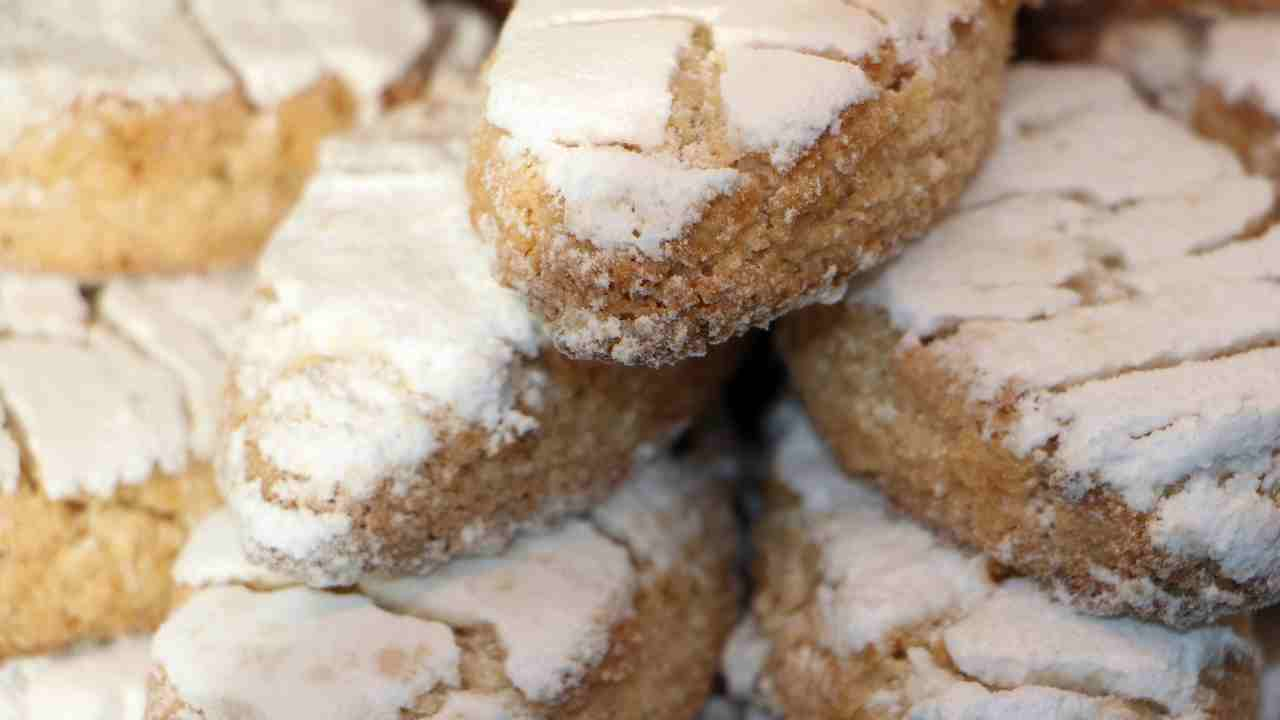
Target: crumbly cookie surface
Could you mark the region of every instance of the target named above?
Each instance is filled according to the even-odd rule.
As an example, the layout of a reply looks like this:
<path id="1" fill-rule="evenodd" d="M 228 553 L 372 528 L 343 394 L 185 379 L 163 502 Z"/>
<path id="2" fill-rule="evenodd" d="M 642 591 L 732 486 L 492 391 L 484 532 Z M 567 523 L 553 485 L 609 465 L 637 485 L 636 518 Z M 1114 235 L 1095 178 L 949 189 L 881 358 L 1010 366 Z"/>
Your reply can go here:
<path id="1" fill-rule="evenodd" d="M 106 0 L 79 3 L 30 1 L 9 3 L 0 13 L 0 81 L 10 90 L 0 132 L 0 267 L 11 270 L 59 272 L 93 278 L 117 272 L 186 271 L 237 266 L 250 260 L 295 199 L 312 167 L 319 139 L 379 110 L 383 94 L 407 73 L 431 36 L 430 14 L 413 0 L 379 3 L 375 12 L 332 0 L 260 6 L 206 1 L 132 3 Z"/>
<path id="2" fill-rule="evenodd" d="M 806 304 L 835 297 L 850 274 L 881 262 L 957 194 L 987 148 L 1007 51 L 1013 3 L 947 0 L 919 3 L 761 2 L 741 3 L 525 2 L 511 14 L 489 71 L 485 121 L 473 144 L 472 191 L 477 225 L 497 243 L 504 280 L 528 296 L 559 349 L 574 356 L 645 365 L 667 365 Z"/>
<path id="3" fill-rule="evenodd" d="M 893 512 L 881 494 L 843 475 L 806 421 L 796 412 L 780 442 L 774 470 L 779 487 L 771 497 L 772 509 L 756 532 L 758 590 L 750 617 L 737 629 L 724 655 L 730 690 L 790 718 L 1028 718 L 1245 718 L 1256 713 L 1259 654 L 1244 623 L 1215 625 L 1183 632 L 1136 620 L 1091 618 L 1058 603 L 1031 581 L 1007 577 L 984 557 L 949 546 L 928 530 Z"/>
<path id="4" fill-rule="evenodd" d="M 52 652 L 76 642 L 150 630 L 162 620 L 170 601 L 169 566 L 182 543 L 189 524 L 218 503 L 210 467 L 232 325 L 248 288 L 245 275 L 231 273 L 213 276 L 118 280 L 91 291 L 64 277 L 0 275 L 0 493 L 0 569 L 0 658 Z"/>
<path id="5" fill-rule="evenodd" d="M 737 597 L 733 573 L 735 540 L 725 487 L 695 467 L 662 460 L 638 470 L 630 482 L 589 515 L 525 535 L 496 557 L 456 560 L 431 577 L 365 583 L 345 594 L 312 590 L 253 566 L 228 534 L 226 520 L 215 516 L 198 530 L 178 566 L 193 594 L 156 635 L 148 718 L 181 718 L 197 712 L 207 720 L 236 717 L 246 709 L 267 718 L 321 710 L 333 718 L 585 718 L 694 717 L 709 695 L 716 656 L 731 625 Z"/>
<path id="6" fill-rule="evenodd" d="M 1275 189 L 1267 179 L 1245 175 L 1233 154 L 1141 103 L 1120 76 L 1099 69 L 1022 67 L 1013 73 L 1001 144 L 952 217 L 885 271 L 851 292 L 845 307 L 798 319 L 783 340 L 803 395 L 823 432 L 851 471 L 868 471 L 903 507 L 1016 567 L 1057 585 L 1059 593 L 1098 613 L 1131 613 L 1184 626 L 1275 601 L 1280 579 L 1268 549 L 1280 523 L 1273 492 L 1280 427 L 1280 397 L 1275 388 L 1280 230 L 1269 226 Z"/>

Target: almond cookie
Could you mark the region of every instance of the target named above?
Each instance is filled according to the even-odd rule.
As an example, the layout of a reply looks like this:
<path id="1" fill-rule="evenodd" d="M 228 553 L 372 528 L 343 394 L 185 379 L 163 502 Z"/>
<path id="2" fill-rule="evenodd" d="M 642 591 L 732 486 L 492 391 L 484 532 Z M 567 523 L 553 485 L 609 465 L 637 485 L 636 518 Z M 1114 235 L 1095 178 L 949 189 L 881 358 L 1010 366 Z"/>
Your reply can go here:
<path id="1" fill-rule="evenodd" d="M 891 510 L 884 496 L 842 474 L 805 419 L 796 412 L 779 444 L 770 511 L 755 531 L 757 589 L 751 613 L 736 630 L 724 655 L 730 691 L 787 717 L 808 719 L 1017 720 L 1040 718 L 1063 720 L 1245 719 L 1257 716 L 1259 653 L 1245 620 L 1181 632 L 1133 619 L 1097 619 L 1059 604 L 1030 580 L 1007 577 L 987 558 L 949 546 L 929 531 Z"/>
<path id="2" fill-rule="evenodd" d="M 87 645 L 59 655 L 21 659 L 0 664 L 0 718 L 12 720 L 143 720 L 146 700 L 146 683 L 150 666 L 150 637 L 132 636 L 101 645 Z"/>
<path id="3" fill-rule="evenodd" d="M 701 467 L 664 458 L 637 470 L 630 480 L 592 513 L 552 528 L 524 534 L 496 557 L 455 560 L 430 577 L 366 583 L 343 594 L 308 589 L 251 564 L 241 552 L 229 517 L 214 517 L 199 529 L 177 565 L 178 578 L 190 587 L 190 597 L 156 634 L 147 716 L 150 720 L 319 717 L 360 720 L 527 718 L 568 719 L 694 718 L 710 694 L 718 655 L 735 618 L 738 599 L 735 565 L 735 530 L 726 486 Z"/>
<path id="4" fill-rule="evenodd" d="M 230 327 L 244 302 L 249 277 L 230 273 L 205 277 L 117 280 L 101 288 L 85 288 L 66 278 L 0 275 L 0 658 L 53 652 L 82 640 L 104 639 L 154 629 L 170 609 L 169 567 L 183 543 L 190 524 L 218 502 L 210 462 L 221 412 Z"/>
<path id="5" fill-rule="evenodd" d="M 874 278 L 853 289 L 842 305 L 814 310 L 785 323 L 779 340 L 802 398 L 848 472 L 869 475 L 908 513 L 1052 586 L 1057 596 L 1096 614 L 1127 613 L 1184 627 L 1280 601 L 1280 511 L 1275 498 L 1280 430 L 1280 227 L 1268 227 L 1274 196 L 1271 182 L 1244 173 L 1235 155 L 1140 102 L 1120 75 L 1098 68 L 1025 66 L 1013 71 L 1001 143 L 952 216 Z"/>
<path id="6" fill-rule="evenodd" d="M 1123 69 L 1143 91 L 1155 98 L 1163 108 L 1192 121 L 1198 130 L 1235 148 L 1253 171 L 1280 177 L 1280 12 L 1255 16 L 1205 19 L 1174 15 L 1155 18 L 1119 20 L 1101 25 L 1092 54 L 1098 61 Z"/>
<path id="7" fill-rule="evenodd" d="M 418 0 L 388 0 L 368 7 L 339 0 L 303 0 L 265 5 L 214 0 L 123 2 L 116 0 L 15 0 L 0 10 L 0 85 L 5 86 L 6 107 L 0 126 L 0 267 L 94 276 L 123 271 L 182 271 L 234 266 L 251 260 L 302 188 L 320 138 L 378 110 L 384 91 L 413 95 L 420 80 L 409 70 L 430 39 L 431 19 Z"/>
<path id="8" fill-rule="evenodd" d="M 559 349 L 572 356 L 654 366 L 671 364 L 807 304 L 837 299 L 850 275 L 884 261 L 958 194 L 989 147 L 1010 39 L 1016 0 L 943 0 L 849 3 L 838 0 L 645 2 L 535 0 L 519 3 L 508 20 L 489 70 L 485 120 L 475 139 L 469 182 L 476 224 L 497 245 L 502 280 L 527 296 Z"/>
<path id="9" fill-rule="evenodd" d="M 663 371 L 567 360 L 549 349 L 541 328 L 520 297 L 492 278 L 493 249 L 470 228 L 465 182 L 465 150 L 455 142 L 430 142 L 440 131 L 430 113 L 419 113 L 419 137 L 398 121 L 381 138 L 370 132 L 333 154 L 267 249 L 258 269 L 258 296 L 234 363 L 230 430 L 221 480 L 227 500 L 245 524 L 249 554 L 257 561 L 321 587 L 351 585 L 365 575 L 425 574 L 455 554 L 499 550 L 518 528 L 588 508 L 603 499 L 625 478 L 635 452 L 678 433 L 714 396 L 733 365 L 729 352 Z"/>

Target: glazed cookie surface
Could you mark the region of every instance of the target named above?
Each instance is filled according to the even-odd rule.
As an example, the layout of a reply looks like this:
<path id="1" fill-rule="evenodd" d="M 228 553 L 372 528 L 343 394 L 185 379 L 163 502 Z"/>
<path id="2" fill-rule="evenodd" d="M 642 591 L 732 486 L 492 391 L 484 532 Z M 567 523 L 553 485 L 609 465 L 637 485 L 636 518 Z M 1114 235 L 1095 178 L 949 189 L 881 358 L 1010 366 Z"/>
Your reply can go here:
<path id="1" fill-rule="evenodd" d="M 836 299 L 850 276 L 892 256 L 904 239 L 923 230 L 961 190 L 990 145 L 1016 2 L 1000 0 L 847 3 L 834 0 L 724 2 L 709 0 L 676 3 L 536 0 L 519 4 L 508 20 L 489 69 L 485 121 L 475 138 L 469 182 L 475 223 L 497 246 L 501 278 L 528 298 L 557 347 L 568 355 L 638 365 L 668 365 L 808 304 Z"/>
<path id="2" fill-rule="evenodd" d="M 323 153 L 326 165 L 306 191 L 297 209 L 273 238 L 258 269 L 258 296 L 234 363 L 230 433 L 224 452 L 222 489 L 246 527 L 245 538 L 254 559 L 323 587 L 353 584 L 365 575 L 426 574 L 453 555 L 500 549 L 519 528 L 582 510 L 603 499 L 627 476 L 635 452 L 670 439 L 710 401 L 733 362 L 728 353 L 667 370 L 636 369 L 567 360 L 548 349 L 541 328 L 520 297 L 492 278 L 493 249 L 471 229 L 464 183 L 465 145 L 439 139 L 441 114 L 409 109 L 382 126 Z"/>
<path id="3" fill-rule="evenodd" d="M 738 600 L 735 566 L 735 530 L 726 485 L 700 468 L 664 458 L 638 469 L 627 483 L 590 514 L 550 528 L 524 534 L 496 557 L 456 560 L 430 577 L 366 583 L 343 594 L 308 589 L 252 564 L 240 551 L 229 516 L 214 516 L 198 529 L 178 564 L 177 574 L 191 595 L 156 635 L 147 717 L 154 720 L 191 717 L 218 720 L 246 717 L 323 717 L 357 720 L 524 718 L 694 718 L 710 694 L 718 653 L 733 623 Z"/>
<path id="4" fill-rule="evenodd" d="M 780 339 L 801 396 L 847 471 L 872 476 L 898 506 L 1052 587 L 1059 596 L 1097 614 L 1125 613 L 1185 626 L 1280 601 L 1280 568 L 1271 550 L 1280 530 L 1275 488 L 1280 431 L 1280 348 L 1280 228 L 1269 226 L 1275 189 L 1268 180 L 1245 174 L 1233 154 L 1140 102 L 1122 76 L 1100 68 L 1022 67 L 1013 72 L 1000 146 L 953 216 L 877 276 L 853 289 L 843 305 L 816 310 L 785 324 Z"/>
<path id="5" fill-rule="evenodd" d="M 77 642 L 154 629 L 170 607 L 169 566 L 185 538 L 189 524 L 218 503 L 210 465 L 221 409 L 231 328 L 246 297 L 248 276 L 227 272 L 221 275 L 118 280 L 92 290 L 63 277 L 0 275 L 0 535 L 0 658 L 52 652 Z"/>
<path id="6" fill-rule="evenodd" d="M 417 0 L 392 0 L 367 8 L 340 0 L 304 0 L 263 5 L 210 0 L 135 2 L 116 0 L 17 0 L 0 9 L 0 81 L 6 88 L 6 108 L 0 123 L 0 268 L 95 277 L 117 272 L 188 271 L 237 266 L 251 259 L 297 196 L 312 167 L 318 139 L 377 112 L 385 91 L 412 95 L 417 81 L 409 70 L 430 39 L 431 17 Z"/>
<path id="7" fill-rule="evenodd" d="M 146 700 L 146 685 L 150 664 L 150 637 L 132 636 L 101 645 L 86 645 L 60 655 L 21 659 L 0 663 L 0 718 L 7 720 L 143 720 Z"/>
<path id="8" fill-rule="evenodd" d="M 724 654 L 730 690 L 785 717 L 938 720 L 1026 720 L 1123 720 L 1256 718 L 1259 653 L 1245 622 L 1209 626 L 1185 632 L 1131 619 L 1106 619 L 1087 616 L 1058 603 L 1031 581 L 1004 576 L 984 557 L 949 546 L 925 528 L 892 511 L 883 495 L 844 475 L 798 410 L 788 422 L 777 452 L 769 512 L 755 531 L 757 591 L 750 616 L 737 628 Z"/>

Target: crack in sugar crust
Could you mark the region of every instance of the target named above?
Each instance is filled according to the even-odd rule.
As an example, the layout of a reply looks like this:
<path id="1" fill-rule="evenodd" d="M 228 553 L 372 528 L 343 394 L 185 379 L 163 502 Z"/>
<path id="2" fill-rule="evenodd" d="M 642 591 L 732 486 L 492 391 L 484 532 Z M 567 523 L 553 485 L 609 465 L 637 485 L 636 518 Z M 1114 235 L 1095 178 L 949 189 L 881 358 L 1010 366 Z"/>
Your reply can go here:
<path id="1" fill-rule="evenodd" d="M 587 508 L 621 481 L 630 452 L 688 419 L 700 407 L 732 360 L 731 353 L 670 371 L 634 371 L 577 363 L 542 354 L 542 331 L 517 294 L 500 286 L 491 276 L 492 248 L 470 229 L 459 152 L 452 140 L 421 142 L 444 133 L 426 109 L 407 107 L 384 123 L 340 141 L 337 149 L 321 151 L 327 160 L 290 220 L 278 231 L 259 266 L 259 292 L 236 363 L 232 431 L 224 448 L 223 482 L 229 499 L 248 526 L 246 537 L 256 559 L 324 586 L 351 584 L 368 573 L 422 574 L 454 554 L 501 548 L 519 527 Z M 603 430 L 592 419 L 593 411 L 609 421 Z M 384 152 L 387 143 L 409 154 Z M 596 441 L 577 443 L 584 431 Z"/>
<path id="2" fill-rule="evenodd" d="M 209 434 L 221 415 L 220 388 L 226 373 L 223 347 L 212 335 L 226 330 L 244 293 L 243 275 L 231 274 L 196 277 L 121 279 L 90 292 L 67 277 L 0 275 L 0 395 L 4 422 L 0 432 L 0 517 L 23 518 L 20 523 L 0 523 L 0 545 L 6 558 L 0 568 L 0 657 L 50 652 L 83 640 L 151 630 L 161 621 L 171 602 L 167 570 L 185 537 L 187 525 L 217 503 L 210 466 Z"/>
<path id="3" fill-rule="evenodd" d="M 125 637 L 103 645 L 86 645 L 60 655 L 18 660 L 0 664 L 0 706 L 16 720 L 41 717 L 71 717 L 95 720 L 140 720 L 145 712 L 147 672 L 150 664 L 149 637 Z"/>
<path id="4" fill-rule="evenodd" d="M 710 661 L 726 632 L 735 598 L 729 578 L 732 565 L 732 519 L 726 505 L 723 485 L 694 468 L 664 460 L 644 470 L 591 516 L 525 535 L 500 557 L 457 560 L 435 577 L 363 584 L 358 594 L 336 595 L 293 587 L 281 578 L 262 583 L 262 571 L 251 569 L 234 539 L 222 531 L 226 519 L 208 521 L 198 530 L 185 554 L 185 579 L 200 586 L 223 582 L 248 582 L 271 591 L 223 598 L 229 588 L 201 589 L 156 637 L 157 683 L 152 686 L 150 718 L 180 717 L 175 708 L 204 713 L 206 718 L 224 717 L 215 709 L 230 698 L 259 698 L 251 704 L 265 716 L 299 712 L 299 699 L 309 693 L 281 693 L 279 684 L 264 684 L 251 667 L 228 665 L 224 672 L 206 673 L 208 652 L 198 652 L 193 631 L 222 599 L 240 607 L 236 615 L 248 622 L 284 592 L 315 602 L 324 597 L 355 597 L 368 604 L 371 623 L 403 622 L 444 627 L 453 650 L 435 676 L 446 680 L 407 698 L 393 692 L 381 693 L 358 717 L 450 718 L 450 708 L 480 705 L 523 717 L 608 717 L 640 699 L 635 693 L 648 693 L 648 712 L 667 706 L 676 717 L 691 713 L 704 701 L 710 682 Z M 344 633 L 327 626 L 317 636 L 289 631 L 278 635 L 226 632 L 204 639 L 228 646 L 211 654 L 237 657 L 256 647 L 269 658 L 298 657 L 297 669 L 279 673 L 301 689 L 313 681 L 303 670 L 306 664 L 332 666 L 327 645 Z M 692 655 L 672 654 L 652 643 L 671 643 L 668 635 L 655 629 L 679 622 L 677 613 L 693 613 L 693 626 L 708 628 L 691 639 Z M 343 695 L 326 698 L 336 707 L 350 707 L 354 685 L 341 667 L 329 680 Z M 531 601 L 550 592 L 561 599 L 554 605 Z M 421 673 L 397 678 L 407 685 Z M 701 679 L 666 675 L 667 669 Z M 272 712 L 266 702 L 287 703 Z M 694 542 L 705 537 L 721 538 L 721 542 Z M 606 535 L 599 527 L 623 528 Z M 334 717 L 357 717 L 341 710 Z M 531 616 L 530 607 L 546 610 Z M 204 678 L 189 673 L 200 668 Z"/>
<path id="5" fill-rule="evenodd" d="M 1004 9 L 981 5 L 878 8 L 889 26 L 865 10 L 834 2 L 820 14 L 815 3 L 801 11 L 765 3 L 677 3 L 640 8 L 613 3 L 575 3 L 566 7 L 535 4 L 515 11 L 490 73 L 488 124 L 477 140 L 472 182 L 478 225 L 493 219 L 506 280 L 530 295 L 538 311 L 547 314 L 556 344 L 576 356 L 605 357 L 631 364 L 668 364 L 818 297 L 830 296 L 849 272 L 877 261 L 896 243 L 884 227 L 865 228 L 862 252 L 796 246 L 786 251 L 769 233 L 805 232 L 840 211 L 827 196 L 851 182 L 842 176 L 871 171 L 879 156 L 956 131 L 981 147 L 986 128 L 961 127 L 968 111 L 957 109 L 952 126 L 906 123 L 896 139 L 881 112 L 906 114 L 910 97 L 935 92 L 951 101 L 983 104 L 985 95 L 961 84 L 981 82 L 948 64 L 953 54 L 962 54 L 998 75 L 990 46 L 999 45 Z M 521 58 L 557 35 L 616 46 L 633 35 L 650 31 L 655 42 L 635 46 L 654 57 L 642 69 L 628 65 L 628 103 L 623 113 L 573 113 L 558 103 L 554 118 L 532 118 L 515 99 L 527 92 L 584 93 L 567 59 L 551 89 Z M 761 113 L 761 76 L 750 69 L 781 64 L 805 68 L 805 75 L 821 79 L 822 93 L 776 81 L 769 85 L 798 95 Z M 963 175 L 970 162 L 940 147 L 920 148 L 920 185 L 944 184 L 948 171 Z M 906 219 L 890 197 L 867 198 L 854 223 L 883 212 Z M 716 280 L 770 264 L 779 266 L 730 282 Z M 918 181 L 884 179 L 886 188 Z M 796 278 L 789 288 L 776 287 L 782 277 Z M 758 255 L 789 255 L 761 263 Z M 859 165 L 846 159 L 851 152 L 865 162 Z M 754 258 L 736 257 L 744 246 Z M 839 173 L 819 165 L 838 163 Z M 631 112 L 638 103 L 652 112 Z"/>
<path id="6" fill-rule="evenodd" d="M 856 708 L 871 718 L 1021 718 L 1033 711 L 1057 718 L 1219 718 L 1251 716 L 1255 703 L 1257 650 L 1241 626 L 1219 625 L 1185 633 L 1134 620 L 1090 618 L 1056 603 L 1030 582 L 989 573 L 985 559 L 941 544 L 930 532 L 893 513 L 882 496 L 842 475 L 806 420 L 789 421 L 777 451 L 773 513 L 758 530 L 760 591 L 753 614 L 738 631 L 739 646 L 757 655 L 756 662 L 731 674 L 730 687 L 739 698 L 763 700 L 777 711 L 809 717 L 839 717 Z M 863 570 L 887 552 L 896 557 L 896 571 L 871 574 Z"/>
<path id="7" fill-rule="evenodd" d="M 977 413 L 983 438 L 1048 476 L 1050 504 L 1117 502 L 1107 513 L 1116 522 L 1145 528 L 1141 540 L 1126 540 L 1109 562 L 1138 563 L 1183 592 L 1204 592 L 1203 597 L 1140 603 L 1178 624 L 1274 593 L 1277 569 L 1263 556 L 1280 518 L 1271 494 L 1280 428 L 1280 400 L 1268 386 L 1277 362 L 1280 230 L 1263 231 L 1273 203 L 1269 182 L 1245 176 L 1228 152 L 1197 138 L 1130 97 L 1119 97 L 1103 71 L 1063 71 L 1031 67 L 1015 70 L 1004 141 L 954 216 L 900 260 L 849 296 L 854 313 L 883 313 L 903 339 L 896 363 L 953 379 L 969 413 Z M 1064 105 L 1047 114 L 1031 85 L 1051 86 L 1057 75 L 1098 80 L 1075 84 L 1077 110 Z M 1004 560 L 1043 570 L 1029 530 Z M 1177 494 L 1187 488 L 1197 497 L 1252 510 L 1228 515 L 1190 507 Z M 1097 577 L 1073 580 L 1075 592 L 1091 585 L 1107 599 L 1083 599 L 1099 610 L 1116 609 L 1118 589 L 1097 590 Z M 942 267 L 983 267 L 979 274 L 938 274 Z M 993 553 L 1010 538 L 988 535 L 983 546 Z M 1177 157 L 1177 162 L 1151 167 L 1149 157 Z M 978 231 L 979 226 L 1008 228 L 996 233 Z M 962 537 L 977 528 L 965 520 Z M 896 422 L 888 414 L 871 422 Z M 1099 137 L 1103 123 L 1113 135 Z"/>

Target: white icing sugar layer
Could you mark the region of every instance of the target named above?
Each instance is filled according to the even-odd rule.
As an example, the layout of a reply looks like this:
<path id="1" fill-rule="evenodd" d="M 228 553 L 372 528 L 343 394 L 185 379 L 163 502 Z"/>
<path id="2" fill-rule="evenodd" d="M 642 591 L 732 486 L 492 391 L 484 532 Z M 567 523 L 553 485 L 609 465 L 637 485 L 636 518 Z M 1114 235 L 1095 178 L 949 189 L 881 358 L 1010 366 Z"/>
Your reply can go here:
<path id="1" fill-rule="evenodd" d="M 636 577 L 627 552 L 584 522 L 573 522 L 554 533 L 520 539 L 499 557 L 457 560 L 428 577 L 362 584 L 362 590 L 380 603 L 399 612 L 438 619 L 455 626 L 492 624 L 507 652 L 504 669 L 516 688 L 534 702 L 550 702 L 575 686 L 608 652 L 611 627 L 631 613 Z M 530 612 L 531 604 L 540 604 L 538 613 Z"/>
<path id="2" fill-rule="evenodd" d="M 77 99 L 107 97 L 146 103 L 208 98 L 234 89 L 235 79 L 204 41 L 197 27 L 191 22 L 179 0 L 159 0 L 139 3 L 128 0 L 26 0 L 6 3 L 0 10 L 0 87 L 5 87 L 6 111 L 0 119 L 0 147 L 10 146 L 27 128 L 43 126 L 69 110 Z"/>
<path id="3" fill-rule="evenodd" d="M 172 574 L 176 583 L 192 588 L 203 588 L 215 585 L 241 584 L 260 589 L 278 589 L 297 584 L 294 580 L 282 574 L 271 571 L 250 561 L 243 551 L 239 528 L 232 513 L 224 508 L 205 518 L 192 532 L 174 564 Z"/>
<path id="4" fill-rule="evenodd" d="M 886 647 L 894 632 L 969 609 L 981 602 L 992 590 L 985 560 L 946 546 L 927 530 L 893 513 L 881 495 L 842 476 L 806 418 L 796 418 L 780 442 L 780 452 L 775 463 L 775 476 L 802 499 L 811 540 L 821 551 L 823 583 L 817 590 L 817 600 L 828 630 L 823 639 L 837 653 L 848 655 L 859 654 L 871 646 Z M 840 481 L 849 489 L 837 492 L 832 486 Z"/>
<path id="5" fill-rule="evenodd" d="M 13 660 L 0 665 L 0 716 L 8 720 L 143 720 L 146 702 L 146 680 L 150 665 L 150 637 L 126 637 L 104 645 L 88 645 L 60 655 Z"/>
<path id="6" fill-rule="evenodd" d="M 426 46 L 432 32 L 432 20 L 420 3 L 413 0 L 384 0 L 371 7 L 343 0 L 315 0 L 248 4 L 220 2 L 216 0 L 190 0 L 190 11 L 221 55 L 228 60 L 251 99 L 260 107 L 272 107 L 307 88 L 326 75 L 337 75 L 358 95 L 365 110 L 376 110 L 380 92 L 401 75 Z"/>
<path id="7" fill-rule="evenodd" d="M 154 637 L 153 657 L 183 701 L 209 720 L 232 720 L 245 717 L 322 717 L 397 720 L 416 700 L 437 687 L 458 687 L 460 651 L 448 626 L 385 612 L 360 595 L 341 595 L 297 588 L 261 594 L 237 587 L 220 587 L 200 591 L 172 615 Z"/>
<path id="8" fill-rule="evenodd" d="M 182 472 L 191 458 L 209 460 L 221 410 L 223 385 L 227 375 L 224 338 L 244 304 L 247 286 L 241 273 L 114 280 L 97 292 L 94 309 L 73 280 L 50 276 L 0 275 L 0 399 L 7 408 L 7 430 L 0 435 L 0 491 L 14 492 L 21 472 L 17 438 L 22 438 L 30 462 L 27 473 L 49 498 L 61 500 L 87 496 L 111 497 L 121 484 L 139 484 L 158 472 Z"/>
<path id="9" fill-rule="evenodd" d="M 1210 626 L 1183 632 L 1132 619 L 1090 617 L 1058 603 L 1029 579 L 991 580 L 980 563 L 984 558 L 940 545 L 927 531 L 891 513 L 881 495 L 863 487 L 841 496 L 824 489 L 838 472 L 806 419 L 789 412 L 775 461 L 775 475 L 804 500 L 798 509 L 784 510 L 786 520 L 808 527 L 810 540 L 822 555 L 823 579 L 815 593 L 825 624 L 822 635 L 841 636 L 865 627 L 864 618 L 881 618 L 878 633 L 882 638 L 894 629 L 913 630 L 926 621 L 936 624 L 905 649 L 909 667 L 902 682 L 877 694 L 871 702 L 881 709 L 919 720 L 1000 720 L 1031 717 L 1088 720 L 1130 717 L 1133 702 L 1153 702 L 1179 718 L 1201 717 L 1213 695 L 1202 683 L 1205 676 L 1233 661 L 1253 663 L 1258 649 L 1229 626 Z M 761 663 L 753 660 L 768 644 L 750 620 L 737 631 L 739 656 L 725 661 L 735 693 L 757 693 Z M 835 573 L 862 589 L 838 594 L 825 591 Z M 912 577 L 892 594 L 878 594 L 895 575 Z M 859 654 L 865 645 L 831 645 L 839 655 Z M 878 569 L 869 558 L 889 558 L 893 569 Z M 898 619 L 889 623 L 885 608 L 892 608 Z"/>
<path id="10" fill-rule="evenodd" d="M 1145 106 L 1119 75 L 1103 69 L 1026 66 L 1014 70 L 1001 143 L 956 214 L 849 297 L 851 302 L 882 309 L 909 340 L 933 341 L 921 348 L 956 380 L 987 419 L 985 431 L 1019 456 L 1042 462 L 1070 499 L 1102 486 L 1138 512 L 1155 512 L 1150 527 L 1157 546 L 1189 559 L 1208 558 L 1239 582 L 1273 578 L 1276 568 L 1263 556 L 1274 531 L 1276 505 L 1269 495 L 1274 454 L 1280 446 L 1280 394 L 1274 381 L 1280 325 L 1280 228 L 1255 233 L 1275 209 L 1272 184 L 1247 174 L 1229 152 Z M 996 419 L 998 406 L 1015 409 L 1008 422 Z"/>
<path id="11" fill-rule="evenodd" d="M 681 62 L 715 67 L 730 141 L 740 153 L 764 154 L 780 172 L 789 171 L 849 108 L 876 98 L 881 91 L 856 63 L 875 59 L 889 46 L 899 61 L 924 68 L 953 45 L 953 24 L 973 18 L 982 6 L 977 0 L 920 0 L 913 2 L 810 0 L 801 2 L 693 0 L 639 3 L 610 0 L 535 1 L 518 4 L 505 26 L 488 79 L 487 121 L 507 134 L 504 152 L 511 158 L 528 151 L 547 165 L 543 174 L 550 191 L 565 203 L 567 231 L 604 249 L 635 248 L 652 257 L 701 217 L 710 198 L 736 191 L 732 167 L 695 167 L 679 158 L 670 126 Z"/>
<path id="12" fill-rule="evenodd" d="M 270 296 L 255 305 L 238 358 L 236 387 L 246 406 L 255 407 L 245 426 L 247 437 L 277 469 L 300 477 L 300 481 L 276 484 L 276 494 L 304 502 L 367 498 L 383 481 L 412 482 L 421 464 L 460 423 L 487 430 L 497 445 L 531 430 L 535 423 L 518 409 L 511 378 L 512 367 L 539 352 L 540 333 L 518 295 L 498 285 L 489 272 L 493 251 L 471 230 L 461 172 L 455 161 L 431 172 L 327 172 L 314 179 L 291 218 L 276 233 L 259 266 L 259 286 Z"/>
<path id="13" fill-rule="evenodd" d="M 365 114 L 378 110 L 378 94 L 409 67 L 431 37 L 432 23 L 426 8 L 414 0 L 388 0 L 369 7 L 343 0 L 314 0 L 244 4 L 209 0 L 134 2 L 127 0 L 20 0 L 0 6 L 0 87 L 5 87 L 6 111 L 0 122 L 0 148 L 12 145 L 27 129 L 44 126 L 72 110 L 76 101 L 103 98 L 146 104 L 207 100 L 241 87 L 258 107 L 269 109 L 303 90 L 328 73 L 340 77 L 362 101 Z"/>
<path id="14" fill-rule="evenodd" d="M 1217 86 L 1227 100 L 1232 102 L 1251 101 L 1273 116 L 1280 117 L 1280 53 L 1276 52 L 1280 44 L 1280 17 L 1262 15 L 1220 20 L 1213 24 L 1208 33 L 1207 52 L 1204 59 L 1202 72 L 1206 80 Z"/>
<path id="15" fill-rule="evenodd" d="M 949 655 L 959 671 L 990 686 L 1007 688 L 1040 684 L 1096 696 L 1115 696 L 1155 702 L 1178 714 L 1195 711 L 1201 690 L 1201 673 L 1208 668 L 1223 665 L 1229 656 L 1249 658 L 1255 649 L 1230 628 L 1217 626 L 1182 632 L 1130 619 L 1089 617 L 1053 602 L 1029 580 L 1013 580 L 1003 583 L 982 606 L 943 631 L 942 638 Z"/>

